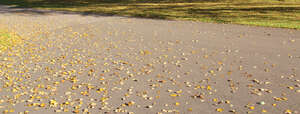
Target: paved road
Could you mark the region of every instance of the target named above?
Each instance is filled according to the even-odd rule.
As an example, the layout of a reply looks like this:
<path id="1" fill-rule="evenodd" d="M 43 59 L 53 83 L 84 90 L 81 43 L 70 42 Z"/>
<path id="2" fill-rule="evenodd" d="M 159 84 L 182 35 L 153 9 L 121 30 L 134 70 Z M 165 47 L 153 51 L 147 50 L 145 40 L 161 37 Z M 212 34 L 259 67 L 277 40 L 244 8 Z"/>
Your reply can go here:
<path id="1" fill-rule="evenodd" d="M 215 114 L 222 113 L 229 114 L 234 113 L 238 114 L 251 113 L 255 114 L 266 113 L 272 114 L 299 113 L 300 103 L 299 97 L 300 93 L 300 31 L 287 29 L 242 26 L 182 21 L 168 21 L 110 16 L 86 15 L 64 12 L 42 11 L 27 9 L 17 9 L 0 6 L 0 24 L 20 35 L 24 41 L 16 47 L 6 52 L 2 52 L 0 58 L 0 86 L 0 111 L 4 112 L 38 114 L 43 113 L 51 114 L 55 112 L 62 113 L 89 113 L 94 114 L 103 113 L 112 114 L 117 113 L 140 114 L 163 114 L 170 113 L 193 114 Z"/>

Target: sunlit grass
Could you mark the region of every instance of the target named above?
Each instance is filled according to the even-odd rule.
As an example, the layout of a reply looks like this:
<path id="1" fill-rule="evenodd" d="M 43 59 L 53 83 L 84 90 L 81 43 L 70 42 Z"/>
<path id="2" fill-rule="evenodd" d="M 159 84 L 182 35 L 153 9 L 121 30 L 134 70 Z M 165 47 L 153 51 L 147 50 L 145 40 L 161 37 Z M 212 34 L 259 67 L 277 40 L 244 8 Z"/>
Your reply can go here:
<path id="1" fill-rule="evenodd" d="M 72 0 L 75 2 L 71 2 L 67 0 L 60 0 L 60 2 L 52 2 L 52 0 L 19 0 L 24 2 L 10 4 L 12 5 L 16 5 L 19 7 L 25 7 L 45 9 L 70 11 L 79 12 L 84 15 L 95 14 L 115 15 L 135 17 L 146 18 L 164 19 L 173 20 L 186 20 L 207 22 L 222 23 L 240 24 L 260 26 L 273 27 L 289 28 L 300 29 L 300 0 L 287 0 L 283 2 L 279 0 L 242 0 L 244 1 L 236 0 L 226 0 L 229 1 L 235 1 L 233 2 L 198 2 L 188 3 L 184 1 L 180 3 L 169 2 L 166 0 L 161 0 L 164 2 L 158 3 L 154 2 L 150 3 L 140 2 L 132 2 L 131 0 L 127 0 L 127 2 L 104 2 L 100 0 L 97 1 L 93 0 Z"/>

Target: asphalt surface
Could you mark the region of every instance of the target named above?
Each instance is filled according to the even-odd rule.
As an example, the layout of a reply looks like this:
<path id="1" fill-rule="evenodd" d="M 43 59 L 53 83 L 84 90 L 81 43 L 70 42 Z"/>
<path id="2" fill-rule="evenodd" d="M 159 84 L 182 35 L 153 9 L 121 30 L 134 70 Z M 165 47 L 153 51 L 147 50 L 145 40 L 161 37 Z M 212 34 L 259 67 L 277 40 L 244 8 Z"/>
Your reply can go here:
<path id="1" fill-rule="evenodd" d="M 27 9 L 19 9 L 0 6 L 0 24 L 19 35 L 24 41 L 16 46 L 0 54 L 0 111 L 4 113 L 36 114 L 69 113 L 113 114 L 117 113 L 140 114 L 165 114 L 169 113 L 192 114 L 243 114 L 247 113 L 258 114 L 264 113 L 275 114 L 297 114 L 300 110 L 300 31 L 288 29 L 243 26 L 241 25 L 218 24 L 184 21 L 174 21 L 143 19 L 113 16 L 87 15 L 65 12 L 46 11 Z"/>

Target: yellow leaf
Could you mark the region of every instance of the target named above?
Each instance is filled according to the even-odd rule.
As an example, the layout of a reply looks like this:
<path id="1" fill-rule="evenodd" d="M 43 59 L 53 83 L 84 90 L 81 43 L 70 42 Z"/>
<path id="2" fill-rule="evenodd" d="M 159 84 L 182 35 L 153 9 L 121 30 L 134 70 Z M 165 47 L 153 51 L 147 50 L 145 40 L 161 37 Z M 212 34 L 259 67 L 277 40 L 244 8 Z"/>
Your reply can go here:
<path id="1" fill-rule="evenodd" d="M 216 111 L 219 112 L 223 112 L 224 109 L 220 108 L 217 108 Z"/>

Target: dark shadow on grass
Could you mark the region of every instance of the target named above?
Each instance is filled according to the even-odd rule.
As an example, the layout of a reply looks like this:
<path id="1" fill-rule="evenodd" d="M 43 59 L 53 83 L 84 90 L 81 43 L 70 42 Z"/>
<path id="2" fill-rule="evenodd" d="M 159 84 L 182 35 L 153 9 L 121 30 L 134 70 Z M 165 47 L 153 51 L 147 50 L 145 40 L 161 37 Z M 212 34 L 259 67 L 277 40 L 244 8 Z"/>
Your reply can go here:
<path id="1" fill-rule="evenodd" d="M 231 18 L 247 18 L 247 19 L 255 21 L 255 20 L 252 19 L 261 20 L 268 20 L 272 21 L 273 20 L 292 21 L 299 21 L 299 19 L 293 18 L 283 18 L 282 15 L 284 15 L 284 13 L 292 14 L 299 13 L 300 9 L 300 7 L 264 7 L 258 8 L 260 7 L 256 7 L 252 8 L 225 8 L 205 9 L 198 9 L 192 8 L 188 10 L 188 13 L 191 14 L 195 15 L 199 15 L 199 14 L 204 17 L 208 17 L 217 22 L 226 23 L 231 23 L 231 21 L 227 21 Z M 244 12 L 256 12 L 253 14 L 263 14 L 261 15 L 255 15 L 251 14 L 245 15 L 233 15 L 231 14 L 238 13 L 242 13 Z M 281 16 L 274 16 L 266 15 L 270 12 L 278 12 Z M 228 13 L 229 11 L 230 13 L 230 14 Z M 288 15 L 291 16 L 293 15 Z"/>

